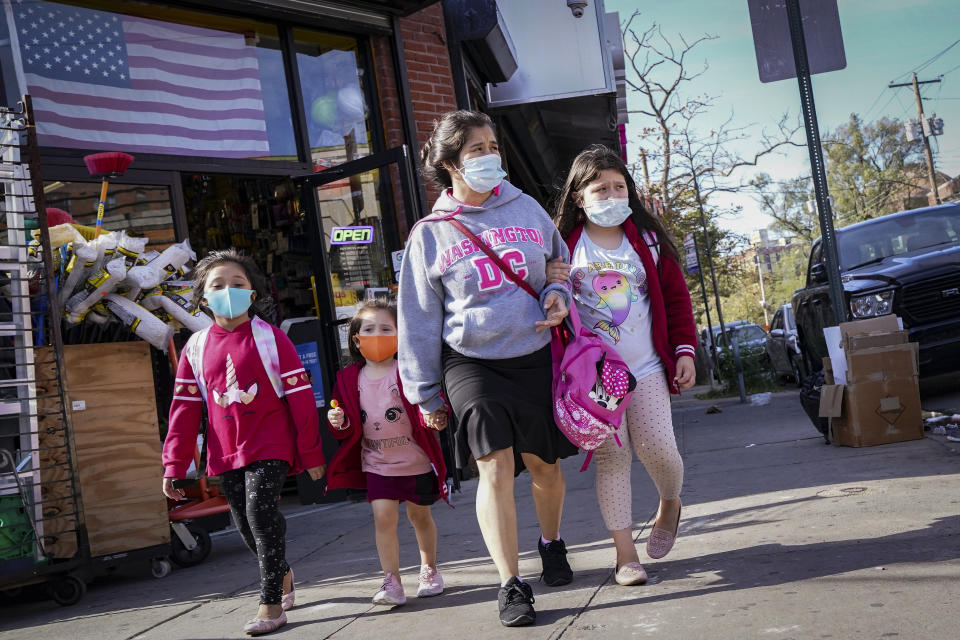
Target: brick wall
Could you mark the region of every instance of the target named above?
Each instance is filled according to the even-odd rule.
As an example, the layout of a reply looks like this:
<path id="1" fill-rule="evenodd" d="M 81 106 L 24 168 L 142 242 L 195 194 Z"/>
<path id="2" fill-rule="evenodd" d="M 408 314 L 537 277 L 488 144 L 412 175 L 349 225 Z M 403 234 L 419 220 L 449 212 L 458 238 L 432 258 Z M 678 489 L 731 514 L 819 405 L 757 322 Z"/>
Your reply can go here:
<path id="1" fill-rule="evenodd" d="M 442 114 L 456 108 L 442 7 L 441 3 L 437 3 L 400 20 L 401 31 L 406 67 L 402 72 L 406 75 L 410 91 L 416 130 L 416 139 L 413 143 L 414 156 L 419 163 L 420 148 L 432 131 L 435 120 Z M 391 40 L 387 37 L 376 37 L 372 41 L 381 113 L 387 147 L 392 148 L 404 143 L 399 93 L 395 76 Z M 420 213 L 425 216 L 440 192 L 430 184 L 426 184 L 427 192 L 427 210 Z M 402 211 L 399 177 L 391 171 L 397 210 Z M 405 238 L 407 231 L 405 221 L 399 218 L 398 225 L 401 238 Z"/>
<path id="2" fill-rule="evenodd" d="M 417 132 L 417 144 L 416 155 L 419 159 L 419 149 L 433 130 L 434 122 L 443 113 L 456 109 L 456 100 L 453 86 L 442 6 L 439 2 L 400 20 L 401 33 L 406 61 L 406 69 Z M 427 183 L 428 206 L 432 206 L 440 192 Z"/>

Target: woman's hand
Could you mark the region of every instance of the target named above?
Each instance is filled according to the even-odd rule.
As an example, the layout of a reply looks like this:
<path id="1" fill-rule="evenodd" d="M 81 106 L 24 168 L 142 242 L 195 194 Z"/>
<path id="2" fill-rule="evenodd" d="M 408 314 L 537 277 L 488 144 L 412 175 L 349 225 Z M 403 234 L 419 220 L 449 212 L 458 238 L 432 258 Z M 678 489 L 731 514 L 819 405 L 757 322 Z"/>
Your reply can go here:
<path id="1" fill-rule="evenodd" d="M 342 408 L 336 407 L 329 410 L 327 414 L 328 421 L 335 429 L 340 430 L 346 429 L 348 425 L 345 425 L 345 414 Z"/>
<path id="2" fill-rule="evenodd" d="M 546 278 L 547 284 L 562 284 L 569 280 L 571 269 L 571 265 L 563 262 L 563 259 L 558 257 L 546 263 Z"/>
<path id="3" fill-rule="evenodd" d="M 307 471 L 311 479 L 316 482 L 322 479 L 324 475 L 325 471 L 325 465 L 320 465 L 315 467 L 307 469 Z"/>
<path id="4" fill-rule="evenodd" d="M 162 485 L 162 491 L 167 498 L 177 501 L 181 500 L 185 498 L 185 493 L 182 489 L 174 488 L 174 478 L 164 477 Z"/>
<path id="5" fill-rule="evenodd" d="M 689 356 L 682 356 L 677 360 L 676 373 L 674 381 L 680 389 L 688 389 L 694 385 L 696 378 L 696 373 L 694 359 Z"/>
<path id="6" fill-rule="evenodd" d="M 536 332 L 551 328 L 559 325 L 569 313 L 564 300 L 562 296 L 556 292 L 551 292 L 545 300 L 544 307 L 546 319 L 535 323 L 537 327 Z"/>
<path id="7" fill-rule="evenodd" d="M 446 408 L 442 408 L 428 413 L 421 411 L 427 428 L 438 431 L 442 431 L 446 428 L 448 420 L 448 413 Z"/>

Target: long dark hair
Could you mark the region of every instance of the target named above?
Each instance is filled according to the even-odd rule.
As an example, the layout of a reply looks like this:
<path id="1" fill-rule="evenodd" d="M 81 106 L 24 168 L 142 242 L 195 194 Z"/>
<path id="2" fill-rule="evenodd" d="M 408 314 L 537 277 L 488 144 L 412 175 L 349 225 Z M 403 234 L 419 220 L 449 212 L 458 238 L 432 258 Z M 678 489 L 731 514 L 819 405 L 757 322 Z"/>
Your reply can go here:
<path id="1" fill-rule="evenodd" d="M 200 302 L 203 297 L 206 283 L 213 269 L 226 263 L 233 263 L 243 270 L 253 289 L 258 294 L 250 310 L 261 316 L 268 315 L 272 300 L 268 294 L 266 279 L 262 272 L 252 257 L 242 253 L 233 247 L 228 249 L 211 251 L 197 263 L 193 271 L 194 287 L 193 299 L 195 304 L 200 306 Z M 206 314 L 213 317 L 212 312 L 206 307 L 200 307 Z"/>
<path id="2" fill-rule="evenodd" d="M 554 204 L 554 221 L 564 239 L 579 225 L 583 224 L 586 218 L 584 211 L 577 203 L 577 198 L 585 187 L 591 182 L 597 179 L 602 171 L 610 169 L 618 171 L 623 177 L 626 183 L 632 220 L 640 233 L 645 230 L 654 231 L 659 241 L 661 254 L 665 253 L 677 260 L 679 255 L 675 244 L 660 219 L 645 208 L 640 200 L 635 183 L 620 156 L 608 147 L 596 143 L 583 151 L 574 159 L 564 185 Z"/>
<path id="3" fill-rule="evenodd" d="M 448 162 L 456 165 L 471 129 L 487 126 L 496 132 L 495 126 L 491 118 L 485 113 L 466 110 L 458 110 L 445 113 L 435 122 L 433 131 L 421 150 L 421 163 L 424 177 L 442 189 L 451 188 L 452 180 L 449 172 L 443 163 Z"/>
<path id="4" fill-rule="evenodd" d="M 359 331 L 363 320 L 364 315 L 381 310 L 386 310 L 392 315 L 395 326 L 398 324 L 398 317 L 397 306 L 394 301 L 380 298 L 372 298 L 374 299 L 364 301 L 359 305 L 355 314 L 351 320 L 348 330 L 348 349 L 352 362 L 359 364 L 365 364 L 366 360 L 360 352 L 358 347 L 355 342 L 355 338 Z"/>

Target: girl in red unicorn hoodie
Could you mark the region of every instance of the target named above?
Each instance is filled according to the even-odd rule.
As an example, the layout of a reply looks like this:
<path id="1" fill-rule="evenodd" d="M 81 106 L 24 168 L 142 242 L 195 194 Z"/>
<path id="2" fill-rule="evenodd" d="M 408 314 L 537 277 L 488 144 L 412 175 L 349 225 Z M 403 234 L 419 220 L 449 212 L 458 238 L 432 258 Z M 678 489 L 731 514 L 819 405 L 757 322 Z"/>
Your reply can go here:
<path id="1" fill-rule="evenodd" d="M 427 428 L 418 409 L 406 401 L 398 374 L 397 351 L 397 312 L 395 304 L 372 299 L 362 304 L 349 325 L 348 348 L 354 362 L 338 373 L 328 418 L 333 435 L 343 442 L 328 467 L 328 489 L 346 488 L 365 489 L 374 514 L 377 550 L 385 577 L 381 587 L 373 597 L 373 604 L 393 606 L 405 604 L 406 599 L 399 576 L 399 543 L 397 533 L 400 502 L 406 501 L 406 512 L 416 534 L 421 556 L 418 597 L 438 596 L 443 590 L 443 580 L 436 566 L 437 533 L 430 506 L 441 497 L 447 497 L 446 470 L 437 433 Z"/>

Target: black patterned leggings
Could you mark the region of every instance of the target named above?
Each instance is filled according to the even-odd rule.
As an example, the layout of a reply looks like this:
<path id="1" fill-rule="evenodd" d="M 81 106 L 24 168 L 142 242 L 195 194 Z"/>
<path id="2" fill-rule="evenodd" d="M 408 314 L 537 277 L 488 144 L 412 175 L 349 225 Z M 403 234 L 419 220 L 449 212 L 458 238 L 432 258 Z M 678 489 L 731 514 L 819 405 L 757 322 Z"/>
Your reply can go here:
<path id="1" fill-rule="evenodd" d="M 261 587 L 260 604 L 281 604 L 283 579 L 289 569 L 285 556 L 285 520 L 279 509 L 280 492 L 290 467 L 285 460 L 259 460 L 245 467 L 221 474 L 222 487 L 236 526 L 245 544 L 258 558 Z"/>

